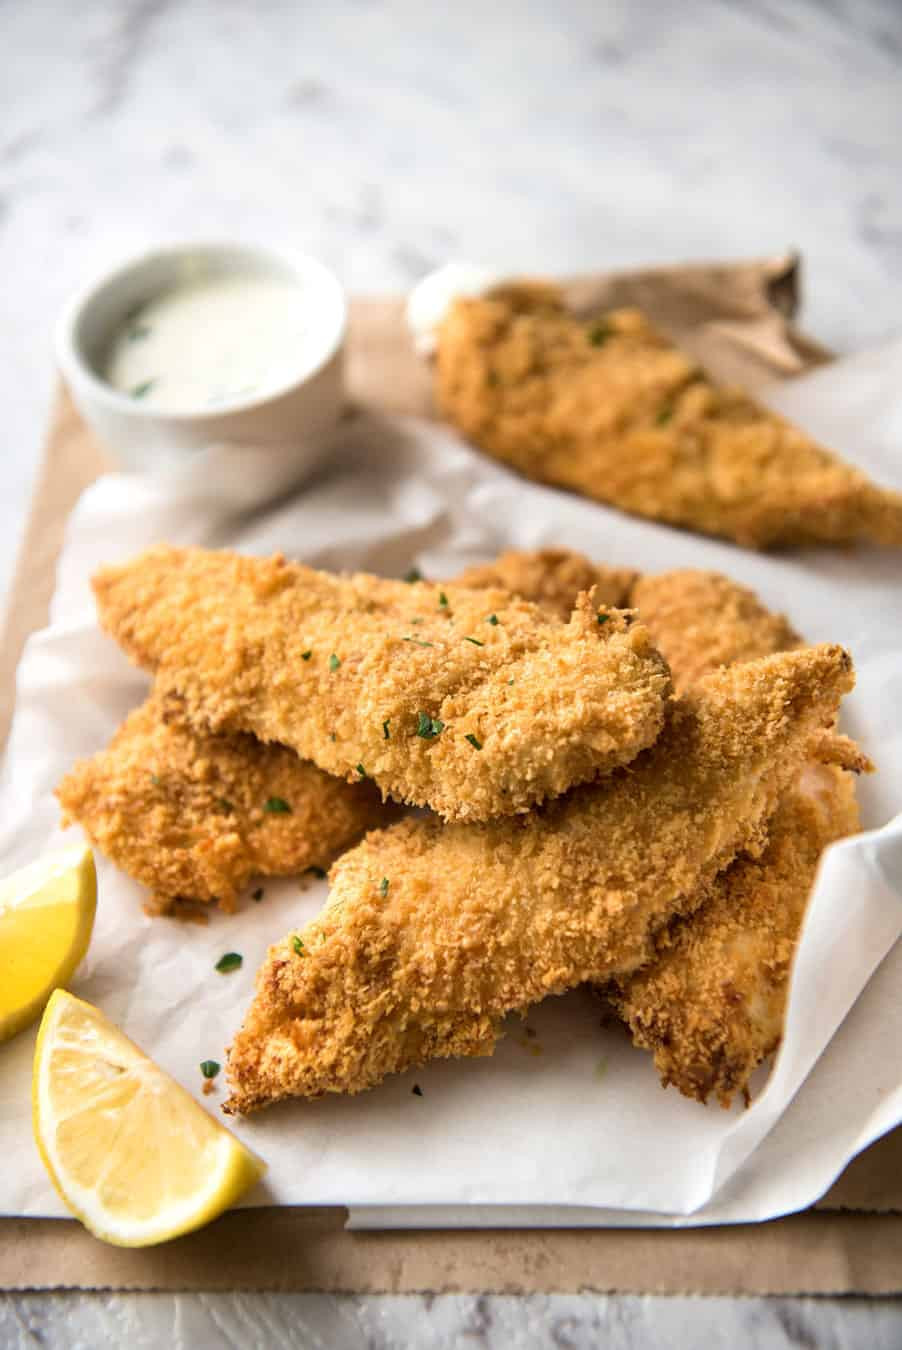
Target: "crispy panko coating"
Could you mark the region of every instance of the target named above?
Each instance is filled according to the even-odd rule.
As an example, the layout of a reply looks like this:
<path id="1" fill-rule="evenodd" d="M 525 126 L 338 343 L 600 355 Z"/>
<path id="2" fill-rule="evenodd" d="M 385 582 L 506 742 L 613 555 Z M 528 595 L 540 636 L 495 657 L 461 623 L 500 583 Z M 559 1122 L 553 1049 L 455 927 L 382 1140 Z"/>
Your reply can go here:
<path id="1" fill-rule="evenodd" d="M 677 693 L 687 689 L 708 672 L 719 667 L 798 647 L 803 642 L 784 616 L 767 610 L 753 592 L 717 572 L 683 569 L 639 578 L 632 588 L 629 599 L 669 663 Z"/>
<path id="2" fill-rule="evenodd" d="M 795 947 L 822 851 L 832 842 L 857 831 L 859 821 L 852 776 L 838 766 L 807 765 L 794 786 L 784 793 L 768 826 L 768 844 L 759 858 L 743 856 L 712 883 L 704 906 L 688 921 L 675 923 L 658 938 L 656 957 L 646 968 L 609 988 L 608 999 L 629 1027 L 635 1044 L 652 1052 L 663 1085 L 675 1084 L 683 1094 L 704 1103 L 712 1092 L 726 1108 L 737 1091 L 747 1095 L 749 1078 L 760 1062 L 776 1049 L 781 1037 Z"/>
<path id="3" fill-rule="evenodd" d="M 247 735 L 214 736 L 187 726 L 177 698 L 156 693 L 128 717 L 106 750 L 76 765 L 56 790 L 67 823 L 78 822 L 103 854 L 152 892 L 152 908 L 163 913 L 179 901 L 217 902 L 223 910 L 232 911 L 240 892 L 253 876 L 292 875 L 314 866 L 324 868 L 368 829 L 385 824 L 393 815 L 372 783 L 349 784 L 328 775 L 281 746 L 264 744 Z"/>
<path id="4" fill-rule="evenodd" d="M 566 313 L 561 294 L 551 287 L 508 286 L 482 297 L 457 300 L 439 330 L 435 394 L 442 414 L 476 445 L 533 479 L 569 488 L 626 511 L 752 547 L 867 541 L 902 547 L 902 494 L 880 488 L 802 432 L 740 391 L 718 387 L 685 355 L 634 310 L 616 310 L 586 322 Z"/>
<path id="5" fill-rule="evenodd" d="M 830 729 L 812 741 L 812 760 L 825 752 L 838 768 L 809 763 L 782 797 L 768 826 L 768 846 L 760 858 L 740 857 L 708 886 L 703 904 L 689 918 L 675 920 L 658 938 L 656 954 L 640 972 L 607 988 L 606 998 L 629 1025 L 635 1044 L 654 1051 L 655 1063 L 664 1084 L 675 1083 L 683 1093 L 703 1101 L 713 1092 L 726 1107 L 737 1091 L 746 1094 L 750 1075 L 778 1044 L 789 986 L 790 966 L 822 849 L 858 827 L 852 774 L 872 768 L 856 746 Z M 714 668 L 801 646 L 801 640 L 783 616 L 770 613 L 751 592 L 717 573 L 687 570 L 641 578 L 631 596 L 670 664 L 677 691 L 688 689 Z"/>
<path id="6" fill-rule="evenodd" d="M 435 1057 L 491 1054 L 505 1014 L 582 983 L 626 975 L 648 960 L 655 931 L 697 900 L 705 885 L 741 851 L 763 846 L 763 824 L 808 754 L 813 734 L 832 724 L 841 697 L 854 683 L 850 658 L 840 647 L 819 647 L 717 671 L 675 704 L 668 725 L 653 747 L 606 783 L 586 786 L 519 819 L 444 826 L 433 818 L 408 819 L 370 836 L 332 867 L 330 900 L 317 919 L 273 947 L 258 977 L 256 998 L 229 1054 L 230 1110 L 247 1112 L 284 1097 L 365 1090 L 386 1076 Z"/>
<path id="7" fill-rule="evenodd" d="M 616 608 L 630 607 L 630 590 L 639 575 L 634 570 L 609 568 L 595 564 L 582 554 L 565 550 L 544 549 L 537 551 L 507 551 L 489 563 L 468 568 L 455 578 L 456 584 L 476 588 L 499 587 L 533 603 L 564 620 L 569 618 L 580 593 L 595 588 L 596 604 Z"/>
<path id="8" fill-rule="evenodd" d="M 641 626 L 615 610 L 598 614 L 590 596 L 584 596 L 567 624 L 504 591 L 390 581 L 363 574 L 338 578 L 285 560 L 163 546 L 125 565 L 102 570 L 93 582 L 102 624 L 138 664 L 156 672 L 158 687 L 180 693 L 190 722 L 215 732 L 244 731 L 289 747 L 324 770 L 351 780 L 371 777 L 386 795 L 434 809 L 447 819 L 485 819 L 518 812 L 630 761 L 654 740 L 663 724 L 670 674 Z"/>

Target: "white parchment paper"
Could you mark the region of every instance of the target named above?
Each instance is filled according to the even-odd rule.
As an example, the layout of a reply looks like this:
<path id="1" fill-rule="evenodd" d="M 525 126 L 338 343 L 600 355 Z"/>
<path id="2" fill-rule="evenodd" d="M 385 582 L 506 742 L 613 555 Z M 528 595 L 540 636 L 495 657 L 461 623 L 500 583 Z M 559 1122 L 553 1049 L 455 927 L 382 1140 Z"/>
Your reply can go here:
<path id="1" fill-rule="evenodd" d="M 873 551 L 759 555 L 638 520 L 514 476 L 432 424 L 360 416 L 345 422 L 325 470 L 287 496 L 285 463 L 268 453 L 212 448 L 167 478 L 105 477 L 88 490 L 70 521 L 49 628 L 31 638 L 19 671 L 16 713 L 0 785 L 0 871 L 5 872 L 62 840 L 52 788 L 75 759 L 100 749 L 149 685 L 97 628 L 87 580 L 100 563 L 123 559 L 161 539 L 265 553 L 278 549 L 315 565 L 399 575 L 415 562 L 426 575 L 443 576 L 507 547 L 568 546 L 608 563 L 653 571 L 685 566 L 716 568 L 753 587 L 812 640 L 842 641 L 853 652 L 859 676 L 843 725 L 878 762 L 880 773 L 859 788 L 867 833 L 830 849 L 817 882 L 797 960 L 784 1043 L 772 1073 L 761 1071 L 752 1109 L 704 1108 L 660 1087 L 648 1056 L 633 1049 L 623 1033 L 601 1029 L 598 1004 L 584 991 L 548 1001 L 530 1014 L 531 1038 L 516 1021 L 492 1059 L 436 1064 L 391 1080 L 364 1096 L 287 1104 L 233 1126 L 269 1163 L 269 1174 L 248 1203 L 346 1204 L 357 1224 L 676 1223 L 765 1218 L 805 1206 L 822 1193 L 852 1155 L 902 1119 L 902 943 L 902 820 L 902 735 L 902 556 Z M 211 1110 L 222 1095 L 201 1096 L 200 1060 L 221 1060 L 252 994 L 254 974 L 270 942 L 317 912 L 326 883 L 266 882 L 264 900 L 201 926 L 143 915 L 141 889 L 99 858 L 100 893 L 94 940 L 71 988 L 102 1008 Z M 775 388 L 769 401 L 889 483 L 902 488 L 902 343 Z M 62 1214 L 31 1140 L 29 1096 L 33 1031 L 0 1048 L 0 1213 L 33 1215 Z M 220 976 L 213 965 L 227 949 L 244 954 L 240 972 Z"/>

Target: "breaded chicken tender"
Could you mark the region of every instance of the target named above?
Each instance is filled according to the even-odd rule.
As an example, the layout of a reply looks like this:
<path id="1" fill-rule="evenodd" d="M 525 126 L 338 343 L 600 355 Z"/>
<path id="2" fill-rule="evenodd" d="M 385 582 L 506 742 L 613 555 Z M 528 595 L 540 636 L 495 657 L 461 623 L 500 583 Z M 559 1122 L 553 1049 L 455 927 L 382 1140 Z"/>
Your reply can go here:
<path id="1" fill-rule="evenodd" d="M 759 858 L 742 856 L 709 886 L 707 901 L 689 921 L 675 923 L 658 937 L 656 956 L 647 967 L 610 987 L 607 998 L 629 1027 L 635 1045 L 651 1051 L 663 1085 L 675 1084 L 684 1095 L 705 1102 L 712 1093 L 727 1108 L 738 1091 L 747 1095 L 749 1078 L 763 1059 L 774 1051 L 781 1040 L 793 956 L 821 854 L 829 844 L 856 831 L 859 823 L 852 775 L 838 767 L 810 764 L 781 798 L 768 826 L 768 844 Z"/>
<path id="2" fill-rule="evenodd" d="M 565 620 L 570 617 L 579 594 L 594 587 L 595 601 L 600 606 L 622 608 L 630 606 L 630 591 L 639 574 L 630 569 L 605 567 L 594 563 L 582 554 L 560 549 L 545 549 L 536 551 L 507 551 L 488 563 L 467 568 L 455 578 L 456 584 L 474 588 L 499 587 L 533 603 Z"/>
<path id="3" fill-rule="evenodd" d="M 102 624 L 137 664 L 155 672 L 159 689 L 179 693 L 192 724 L 218 733 L 242 731 L 287 746 L 325 771 L 352 780 L 372 778 L 386 796 L 432 808 L 447 819 L 485 819 L 517 813 L 630 761 L 658 736 L 670 691 L 669 671 L 642 627 L 617 611 L 598 612 L 591 596 L 584 596 L 567 624 L 504 591 L 394 582 L 367 575 L 338 577 L 285 561 L 163 546 L 123 566 L 104 568 L 93 581 Z"/>
<path id="4" fill-rule="evenodd" d="M 740 857 L 708 886 L 705 900 L 691 917 L 673 922 L 658 939 L 656 954 L 641 971 L 604 991 L 609 1002 L 628 1023 L 636 1045 L 653 1050 L 661 1080 L 704 1102 L 711 1092 L 727 1107 L 737 1091 L 747 1095 L 749 1076 L 779 1043 L 792 961 L 820 854 L 828 844 L 858 828 L 853 773 L 871 770 L 870 763 L 850 740 L 825 730 L 835 768 L 809 763 L 779 802 L 768 827 L 768 845 L 760 858 Z M 688 570 L 644 577 L 631 594 L 654 638 L 670 662 L 676 689 L 683 692 L 718 667 L 801 646 L 801 640 L 783 616 L 769 612 L 753 593 L 717 573 Z M 822 750 L 816 739 L 811 746 L 814 759 Z"/>
<path id="5" fill-rule="evenodd" d="M 67 823 L 78 822 L 101 852 L 152 892 L 151 908 L 164 913 L 179 901 L 211 902 L 230 912 L 251 877 L 291 875 L 312 867 L 327 868 L 342 849 L 355 842 L 366 830 L 386 823 L 393 816 L 372 783 L 348 784 L 319 770 L 279 745 L 265 745 L 248 735 L 215 736 L 187 726 L 178 698 L 155 693 L 128 717 L 106 750 L 76 765 L 56 790 Z"/>
<path id="6" fill-rule="evenodd" d="M 439 329 L 435 392 L 441 413 L 477 446 L 535 480 L 565 487 L 637 515 L 756 547 L 818 543 L 839 545 L 862 541 L 902 547 L 902 494 L 881 488 L 802 432 L 742 392 L 719 387 L 636 310 L 616 310 L 587 322 L 566 313 L 561 295 L 553 286 L 513 286 L 455 303 Z"/>
<path id="7" fill-rule="evenodd" d="M 256 998 L 229 1054 L 230 1110 L 246 1112 L 285 1097 L 362 1091 L 391 1074 L 434 1058 L 491 1054 L 505 1015 L 582 983 L 626 975 L 648 961 L 655 931 L 698 900 L 705 887 L 740 851 L 761 849 L 765 820 L 809 753 L 812 737 L 833 723 L 841 696 L 853 683 L 851 660 L 841 648 L 826 645 L 715 672 L 677 703 L 657 744 L 606 783 L 586 786 L 523 817 L 484 824 L 443 826 L 433 818 L 408 819 L 371 835 L 332 867 L 330 899 L 319 917 L 272 948 L 258 977 Z"/>
<path id="8" fill-rule="evenodd" d="M 802 641 L 783 615 L 769 611 L 753 592 L 717 572 L 683 569 L 638 578 L 628 597 L 669 663 L 677 693 L 688 688 L 713 669 L 801 646 Z"/>

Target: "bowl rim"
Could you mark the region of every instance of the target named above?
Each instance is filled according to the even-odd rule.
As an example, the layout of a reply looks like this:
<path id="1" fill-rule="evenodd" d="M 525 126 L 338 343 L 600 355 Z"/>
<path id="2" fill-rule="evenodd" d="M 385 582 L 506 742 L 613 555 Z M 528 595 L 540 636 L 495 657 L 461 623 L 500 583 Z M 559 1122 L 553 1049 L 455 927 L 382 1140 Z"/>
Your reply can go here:
<path id="1" fill-rule="evenodd" d="M 98 272 L 73 294 L 64 305 L 54 328 L 54 345 L 57 364 L 67 382 L 117 414 L 139 420 L 172 423 L 198 423 L 243 415 L 270 405 L 307 384 L 329 364 L 344 344 L 348 323 L 348 298 L 336 274 L 318 258 L 299 250 L 226 238 L 214 239 L 187 239 L 141 250 Z M 103 293 L 116 288 L 128 275 L 160 259 L 175 264 L 180 258 L 225 255 L 244 255 L 249 263 L 276 263 L 301 279 L 315 275 L 332 295 L 335 319 L 333 337 L 313 363 L 307 362 L 298 364 L 298 373 L 265 391 L 247 398 L 229 400 L 210 408 L 169 412 L 137 402 L 134 398 L 113 388 L 94 371 L 74 336 L 82 319 Z"/>

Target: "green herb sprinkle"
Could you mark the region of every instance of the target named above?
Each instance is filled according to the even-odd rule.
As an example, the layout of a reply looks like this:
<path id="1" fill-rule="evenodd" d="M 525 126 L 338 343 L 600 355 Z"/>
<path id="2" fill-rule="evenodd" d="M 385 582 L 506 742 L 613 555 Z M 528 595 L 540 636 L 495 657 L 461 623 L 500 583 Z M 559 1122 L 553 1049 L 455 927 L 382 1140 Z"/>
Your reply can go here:
<path id="1" fill-rule="evenodd" d="M 421 738 L 426 739 L 432 739 L 439 735 L 444 728 L 445 724 L 440 719 L 434 718 L 424 712 L 420 711 L 417 715 L 418 720 L 417 722 L 416 735 Z"/>
<path id="2" fill-rule="evenodd" d="M 613 330 L 607 322 L 601 322 L 594 325 L 588 332 L 588 340 L 591 345 L 596 346 L 602 346 L 612 335 Z"/>

